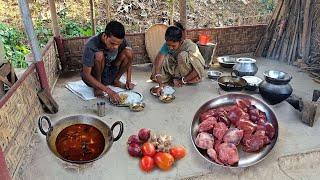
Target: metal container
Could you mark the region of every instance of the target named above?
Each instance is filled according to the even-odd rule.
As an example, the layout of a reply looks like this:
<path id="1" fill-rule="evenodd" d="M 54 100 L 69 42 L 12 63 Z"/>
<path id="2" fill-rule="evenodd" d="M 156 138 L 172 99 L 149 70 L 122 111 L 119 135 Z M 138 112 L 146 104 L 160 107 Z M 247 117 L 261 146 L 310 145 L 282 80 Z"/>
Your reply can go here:
<path id="1" fill-rule="evenodd" d="M 281 102 L 286 99 L 292 94 L 293 90 L 290 84 L 289 83 L 292 78 L 288 73 L 281 71 L 269 70 L 264 72 L 265 79 L 266 80 L 261 83 L 259 87 L 259 91 L 261 95 L 268 103 L 272 105 L 277 104 Z"/>
<path id="2" fill-rule="evenodd" d="M 259 86 L 262 82 L 262 79 L 258 78 L 260 77 L 252 76 L 243 76 L 242 78 L 246 80 L 247 84 L 245 87 L 245 89 L 251 91 L 255 91 Z"/>
<path id="3" fill-rule="evenodd" d="M 275 145 L 277 141 L 278 137 L 278 122 L 275 114 L 269 106 L 262 101 L 249 95 L 238 93 L 228 93 L 230 94 L 221 95 L 207 102 L 200 107 L 194 116 L 193 120 L 191 124 L 190 132 L 191 134 L 191 138 L 193 145 L 202 158 L 215 165 L 231 168 L 242 168 L 251 166 L 263 160 L 271 151 Z M 237 99 L 243 99 L 248 100 L 251 104 L 256 106 L 260 110 L 266 113 L 267 121 L 271 123 L 275 129 L 275 133 L 274 137 L 269 144 L 260 151 L 256 153 L 248 153 L 243 151 L 239 149 L 239 155 L 240 159 L 238 163 L 232 166 L 221 165 L 215 162 L 207 155 L 206 150 L 201 149 L 196 146 L 195 142 L 198 132 L 197 130 L 200 118 L 200 113 L 204 112 L 212 108 L 217 108 L 223 106 L 231 105 L 235 104 Z"/>
<path id="4" fill-rule="evenodd" d="M 52 153 L 62 160 L 72 163 L 75 163 L 80 164 L 92 162 L 100 158 L 105 154 L 106 154 L 111 147 L 113 143 L 114 142 L 118 140 L 119 140 L 123 133 L 123 124 L 120 120 L 116 122 L 110 127 L 100 120 L 94 117 L 82 115 L 77 115 L 73 116 L 66 117 L 53 124 L 52 126 L 51 122 L 47 116 L 43 116 L 39 118 L 38 123 L 39 128 L 41 133 L 46 136 L 46 138 L 47 144 Z M 90 125 L 98 129 L 103 135 L 105 141 L 105 145 L 104 149 L 100 155 L 96 158 L 91 160 L 85 161 L 72 161 L 65 158 L 58 153 L 56 146 L 56 140 L 60 132 L 66 128 L 72 125 L 76 125 L 77 124 L 85 124 Z M 115 137 L 113 136 L 113 132 L 114 128 L 118 125 L 120 126 L 120 130 L 117 136 Z M 47 131 L 46 132 L 43 128 L 43 120 L 47 121 L 49 127 Z"/>
<path id="5" fill-rule="evenodd" d="M 218 81 L 219 86 L 225 91 L 241 91 L 247 85 L 246 81 L 242 78 L 241 77 L 227 76 L 223 76 L 219 77 L 217 81 Z"/>
<path id="6" fill-rule="evenodd" d="M 104 102 L 97 102 L 97 115 L 100 117 L 104 117 L 106 114 L 106 103 Z"/>
<path id="7" fill-rule="evenodd" d="M 130 105 L 129 107 L 131 111 L 138 112 L 143 111 L 145 107 L 145 103 L 141 102 L 135 102 L 131 104 Z"/>
<path id="8" fill-rule="evenodd" d="M 240 76 L 240 77 L 245 76 L 253 76 L 257 73 L 258 69 L 258 68 L 255 63 L 256 63 L 256 60 L 251 58 L 239 58 L 236 60 L 237 62 L 238 63 L 233 66 L 233 70 L 231 74 L 231 75 Z"/>
<path id="9" fill-rule="evenodd" d="M 173 101 L 175 98 L 176 97 L 172 94 L 164 94 L 160 96 L 159 95 L 159 100 L 164 103 L 169 103 L 173 102 Z"/>
<path id="10" fill-rule="evenodd" d="M 207 70 L 207 75 L 209 79 L 214 79 L 214 80 L 218 78 L 222 75 L 222 72 L 213 70 L 209 70 L 208 72 Z"/>
<path id="11" fill-rule="evenodd" d="M 228 68 L 232 68 L 237 62 L 236 63 L 236 58 L 235 58 L 228 56 L 221 56 L 223 57 L 218 57 L 217 60 L 219 63 L 221 67 Z"/>

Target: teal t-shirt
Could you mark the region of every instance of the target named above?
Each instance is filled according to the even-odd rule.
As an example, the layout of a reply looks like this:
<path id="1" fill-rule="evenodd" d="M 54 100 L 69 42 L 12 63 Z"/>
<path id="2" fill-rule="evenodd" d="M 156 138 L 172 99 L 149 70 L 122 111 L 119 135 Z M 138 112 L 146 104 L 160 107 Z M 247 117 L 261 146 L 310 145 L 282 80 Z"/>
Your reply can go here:
<path id="1" fill-rule="evenodd" d="M 173 51 L 170 50 L 166 43 L 164 43 L 160 50 L 160 54 L 164 55 L 173 54 Z"/>

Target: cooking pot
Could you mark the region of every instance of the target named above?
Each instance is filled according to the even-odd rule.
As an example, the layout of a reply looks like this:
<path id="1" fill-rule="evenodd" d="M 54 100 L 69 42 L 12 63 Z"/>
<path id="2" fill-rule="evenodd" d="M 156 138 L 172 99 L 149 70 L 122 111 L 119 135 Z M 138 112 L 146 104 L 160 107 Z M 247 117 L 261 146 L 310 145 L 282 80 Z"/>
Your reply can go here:
<path id="1" fill-rule="evenodd" d="M 123 123 L 120 121 L 115 122 L 111 127 L 111 128 L 103 122 L 95 117 L 79 115 L 72 116 L 66 117 L 60 120 L 53 125 L 52 125 L 50 120 L 47 116 L 43 116 L 39 118 L 38 123 L 39 128 L 41 133 L 46 136 L 46 140 L 50 150 L 59 158 L 63 160 L 68 162 L 80 164 L 87 163 L 94 161 L 100 158 L 109 151 L 112 145 L 115 141 L 119 140 L 123 133 Z M 92 159 L 80 160 L 71 160 L 63 156 L 58 152 L 56 144 L 57 138 L 61 136 L 61 132 L 68 128 L 74 125 L 84 125 L 90 127 L 95 127 L 92 129 L 96 129 L 104 137 L 101 139 L 105 140 L 101 143 L 105 145 L 104 146 L 102 152 L 96 157 Z M 113 135 L 113 130 L 118 124 L 121 127 L 118 134 L 115 138 Z M 43 120 L 47 121 L 49 127 L 46 132 L 43 128 Z M 67 144 L 66 146 L 71 145 Z M 86 147 L 86 144 L 83 145 Z"/>
<path id="2" fill-rule="evenodd" d="M 233 66 L 233 70 L 231 74 L 231 75 L 235 74 L 237 76 L 241 76 L 239 77 L 246 76 L 253 76 L 257 73 L 258 69 L 257 65 L 255 64 L 256 62 L 256 60 L 251 58 L 239 58 L 235 61 L 238 63 Z"/>

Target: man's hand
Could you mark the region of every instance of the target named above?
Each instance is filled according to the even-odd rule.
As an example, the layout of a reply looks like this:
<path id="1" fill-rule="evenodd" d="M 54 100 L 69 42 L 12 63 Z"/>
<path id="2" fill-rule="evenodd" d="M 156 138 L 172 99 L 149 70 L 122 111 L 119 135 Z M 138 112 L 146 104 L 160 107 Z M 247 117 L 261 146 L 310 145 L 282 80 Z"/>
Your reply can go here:
<path id="1" fill-rule="evenodd" d="M 134 88 L 135 84 L 132 83 L 128 81 L 126 83 L 126 89 L 131 90 Z"/>
<path id="2" fill-rule="evenodd" d="M 173 79 L 174 86 L 177 87 L 182 87 L 183 84 L 181 79 Z"/>
<path id="3" fill-rule="evenodd" d="M 120 100 L 120 96 L 116 93 L 113 91 L 112 92 L 108 94 L 111 102 L 114 104 L 119 104 Z"/>
<path id="4" fill-rule="evenodd" d="M 163 87 L 161 86 L 159 87 L 158 87 L 154 90 L 154 94 L 155 92 L 159 97 L 162 93 Z"/>

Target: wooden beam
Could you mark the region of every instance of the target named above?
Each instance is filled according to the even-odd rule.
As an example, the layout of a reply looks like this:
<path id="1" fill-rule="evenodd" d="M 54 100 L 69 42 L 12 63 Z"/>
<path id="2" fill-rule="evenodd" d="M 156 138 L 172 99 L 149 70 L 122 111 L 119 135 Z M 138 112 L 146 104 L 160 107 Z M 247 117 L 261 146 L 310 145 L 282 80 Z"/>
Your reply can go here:
<path id="1" fill-rule="evenodd" d="M 56 8 L 54 0 L 48 0 L 49 2 L 50 11 L 51 15 L 52 27 L 54 34 L 55 38 L 56 37 L 60 36 L 60 32 L 58 23 L 57 18 Z"/>
<path id="2" fill-rule="evenodd" d="M 312 1 L 313 0 L 306 0 L 306 3 L 303 16 L 303 25 L 302 40 L 301 44 L 302 48 L 302 56 L 305 63 L 309 55 L 309 52 L 307 52 L 307 49 L 311 49 L 306 47 L 307 46 L 308 36 L 310 37 L 312 35 L 307 32 L 309 32 L 310 20 L 309 16 L 310 12 L 310 8 Z"/>
<path id="3" fill-rule="evenodd" d="M 93 33 L 94 36 L 96 32 L 95 14 L 94 13 L 94 0 L 90 0 L 90 11 L 91 25 Z"/>
<path id="4" fill-rule="evenodd" d="M 180 14 L 180 22 L 183 26 L 186 30 L 187 28 L 187 14 L 186 10 L 187 12 L 186 4 L 186 0 L 179 0 Z"/>

